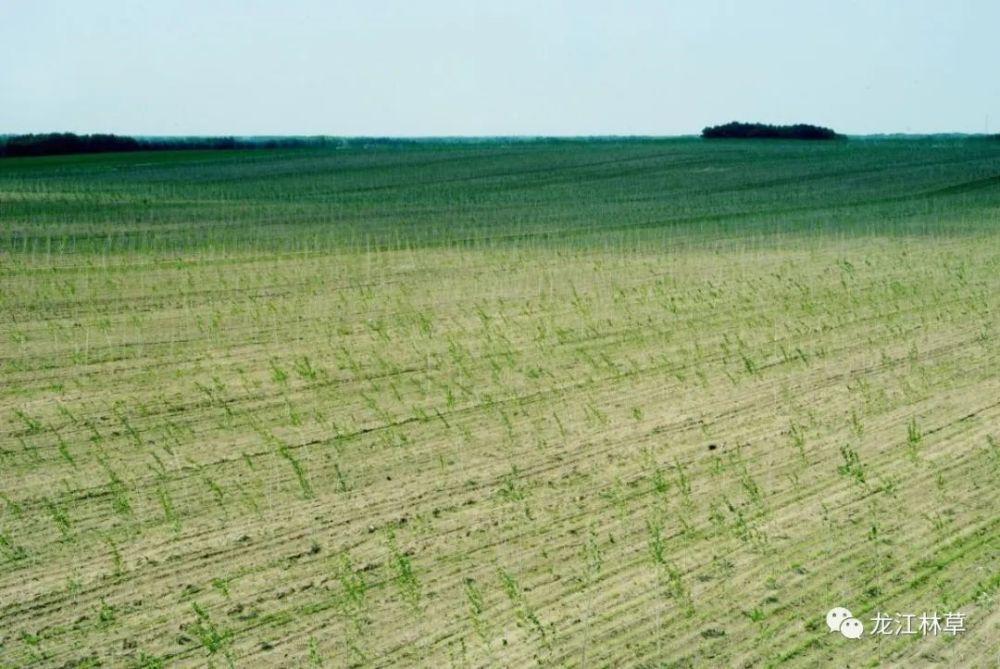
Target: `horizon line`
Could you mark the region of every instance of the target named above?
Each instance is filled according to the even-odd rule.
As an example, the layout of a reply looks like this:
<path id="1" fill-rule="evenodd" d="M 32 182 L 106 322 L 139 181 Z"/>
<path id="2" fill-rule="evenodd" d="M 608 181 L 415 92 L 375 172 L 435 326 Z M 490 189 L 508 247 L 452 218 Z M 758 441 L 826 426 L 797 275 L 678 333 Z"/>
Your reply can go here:
<path id="1" fill-rule="evenodd" d="M 110 131 L 94 131 L 82 132 L 62 130 L 23 132 L 0 132 L 0 138 L 17 137 L 35 135 L 68 134 L 80 136 L 109 135 L 126 138 L 203 139 L 231 138 L 236 139 L 361 139 L 425 140 L 487 140 L 506 139 L 529 140 L 554 139 L 674 139 L 703 138 L 701 132 L 672 134 L 629 133 L 625 134 L 611 133 L 576 134 L 440 134 L 418 135 L 369 134 L 354 134 L 350 135 L 317 133 L 283 134 L 234 134 L 228 133 L 206 134 L 172 134 L 130 133 Z M 842 137 L 927 137 L 940 136 L 963 137 L 994 137 L 998 133 L 980 132 L 946 131 L 920 132 L 893 131 L 866 133 L 836 133 Z"/>

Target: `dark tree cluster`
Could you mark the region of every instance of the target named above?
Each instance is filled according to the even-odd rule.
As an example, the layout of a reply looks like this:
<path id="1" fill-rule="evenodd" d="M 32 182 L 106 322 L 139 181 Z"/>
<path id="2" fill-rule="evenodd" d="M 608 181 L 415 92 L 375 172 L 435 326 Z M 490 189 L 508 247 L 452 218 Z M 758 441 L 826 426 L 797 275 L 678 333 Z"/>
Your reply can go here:
<path id="1" fill-rule="evenodd" d="M 48 133 L 11 136 L 0 142 L 0 155 L 15 157 L 22 156 L 36 156 L 66 154 L 95 153 L 118 151 L 135 151 L 141 148 L 138 141 L 129 137 L 122 137 L 110 134 L 78 135 L 71 133 Z"/>
<path id="2" fill-rule="evenodd" d="M 723 125 L 707 127 L 702 131 L 702 137 L 709 139 L 731 138 L 744 139 L 789 139 L 812 140 L 829 140 L 843 138 L 830 128 L 806 124 L 782 125 L 774 125 L 759 123 L 744 123 L 735 121 Z"/>
<path id="3" fill-rule="evenodd" d="M 45 133 L 0 137 L 0 157 L 21 157 L 139 151 L 198 150 L 223 150 L 244 149 L 318 147 L 331 145 L 329 138 L 245 138 L 223 137 L 148 137 L 138 138 L 108 134 L 77 135 L 73 133 Z"/>
<path id="4" fill-rule="evenodd" d="M 253 148 L 250 143 L 230 137 L 190 138 L 137 138 L 107 134 L 77 135 L 73 133 L 45 133 L 37 134 L 15 135 L 0 139 L 0 157 L 22 157 L 140 151 L 181 150 L 214 150 L 244 148 Z"/>
<path id="5" fill-rule="evenodd" d="M 140 151 L 207 150 L 293 149 L 304 148 L 358 148 L 365 149 L 388 148 L 401 148 L 419 145 L 422 140 L 387 137 L 349 137 L 310 136 L 275 137 L 271 136 L 243 137 L 132 137 L 107 134 L 77 135 L 72 133 L 46 133 L 5 136 L 0 135 L 0 157 L 19 157 Z"/>

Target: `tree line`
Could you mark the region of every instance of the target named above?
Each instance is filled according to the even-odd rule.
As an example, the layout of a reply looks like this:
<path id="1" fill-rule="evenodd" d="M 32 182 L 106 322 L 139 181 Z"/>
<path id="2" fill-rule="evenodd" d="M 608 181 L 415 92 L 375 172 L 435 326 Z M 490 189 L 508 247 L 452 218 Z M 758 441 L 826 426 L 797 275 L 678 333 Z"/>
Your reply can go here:
<path id="1" fill-rule="evenodd" d="M 702 137 L 708 139 L 732 138 L 745 139 L 790 139 L 813 140 L 828 140 L 844 138 L 829 128 L 809 124 L 775 125 L 759 123 L 746 123 L 734 121 L 726 124 L 703 128 Z"/>
<path id="2" fill-rule="evenodd" d="M 236 148 L 236 140 L 232 137 L 185 139 L 137 139 L 132 137 L 107 134 L 78 135 L 73 133 L 44 133 L 9 136 L 0 140 L 0 156 L 13 157 L 22 157 L 56 155 L 179 149 L 215 149 Z"/>
<path id="3" fill-rule="evenodd" d="M 135 137 L 106 134 L 43 133 L 0 136 L 0 157 L 22 157 L 140 151 L 274 149 L 291 148 L 332 148 L 397 146 L 415 144 L 416 140 L 397 138 L 375 137 L 362 137 L 344 138 L 320 136 L 314 137 L 258 137 L 240 138 L 228 136 L 212 137 Z"/>

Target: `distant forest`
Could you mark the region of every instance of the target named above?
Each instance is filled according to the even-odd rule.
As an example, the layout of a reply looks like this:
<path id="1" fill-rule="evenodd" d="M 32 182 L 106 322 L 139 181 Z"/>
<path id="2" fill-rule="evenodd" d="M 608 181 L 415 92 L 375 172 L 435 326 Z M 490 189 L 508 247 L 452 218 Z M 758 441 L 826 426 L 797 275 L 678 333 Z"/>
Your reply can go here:
<path id="1" fill-rule="evenodd" d="M 840 139 L 844 137 L 829 128 L 806 124 L 782 125 L 772 125 L 760 123 L 744 123 L 735 121 L 723 125 L 707 127 L 702 131 L 702 137 L 708 139 L 732 138 L 743 139 L 781 139 L 824 140 Z"/>
<path id="2" fill-rule="evenodd" d="M 431 144 L 519 144 L 526 143 L 569 144 L 599 142 L 621 143 L 677 139 L 653 136 L 573 136 L 561 137 L 527 136 L 385 137 L 292 136 L 214 137 L 136 137 L 108 134 L 40 133 L 42 134 L 0 135 L 0 158 L 145 151 L 289 149 L 300 148 L 361 148 L 365 149 L 410 147 Z M 847 138 L 828 128 L 806 124 L 784 125 L 732 122 L 722 125 L 703 128 L 701 136 L 705 138 L 834 140 Z M 893 134 L 855 136 L 856 139 L 916 139 L 927 138 L 1000 140 L 1000 135 L 970 135 L 958 133 L 931 135 Z"/>
<path id="3" fill-rule="evenodd" d="M 225 137 L 133 137 L 110 134 L 79 135 L 72 133 L 45 133 L 5 136 L 0 136 L 0 157 L 21 157 L 118 152 L 182 150 L 214 150 L 300 148 L 333 148 L 337 147 L 411 144 L 413 140 L 394 138 L 360 137 L 355 138 L 315 137 L 259 137 L 247 138 Z"/>
<path id="4" fill-rule="evenodd" d="M 294 149 L 357 149 L 404 148 L 431 144 L 438 145 L 504 145 L 529 143 L 566 144 L 601 142 L 619 143 L 671 139 L 651 136 L 578 136 L 558 137 L 536 136 L 448 136 L 403 138 L 399 137 L 357 136 L 351 137 L 331 136 L 169 137 L 136 137 L 106 134 L 41 133 L 43 134 L 0 135 L 0 158 L 145 151 Z"/>

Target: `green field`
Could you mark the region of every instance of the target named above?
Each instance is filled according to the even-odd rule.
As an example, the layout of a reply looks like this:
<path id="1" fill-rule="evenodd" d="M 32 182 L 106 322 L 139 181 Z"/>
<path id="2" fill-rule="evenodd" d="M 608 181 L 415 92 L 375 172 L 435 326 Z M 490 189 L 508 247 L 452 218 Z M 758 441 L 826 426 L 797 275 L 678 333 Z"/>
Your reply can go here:
<path id="1" fill-rule="evenodd" d="M 637 667 L 996 666 L 1000 648 L 1000 143 L 983 141 L 709 142 L 692 140 L 432 144 L 319 151 L 175 152 L 0 160 L 0 667 Z M 878 613 L 962 613 L 966 630 L 957 634 L 870 635 Z M 858 641 L 828 631 L 824 617 L 835 606 L 846 606 L 867 628 Z"/>

